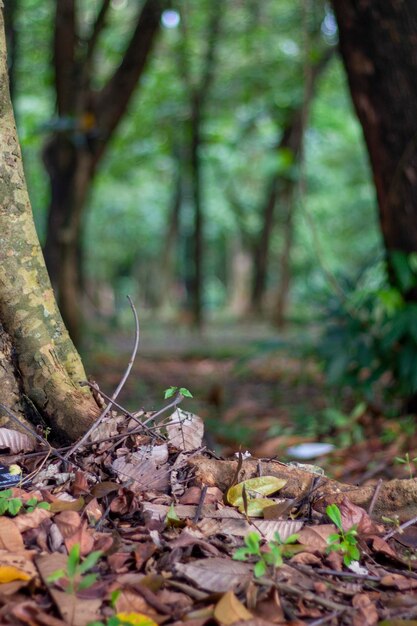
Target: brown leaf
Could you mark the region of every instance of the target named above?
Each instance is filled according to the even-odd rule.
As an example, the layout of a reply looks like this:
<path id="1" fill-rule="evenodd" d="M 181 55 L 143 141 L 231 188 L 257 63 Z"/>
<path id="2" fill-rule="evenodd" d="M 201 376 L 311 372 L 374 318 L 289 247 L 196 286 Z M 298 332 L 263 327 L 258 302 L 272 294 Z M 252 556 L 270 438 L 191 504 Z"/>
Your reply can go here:
<path id="1" fill-rule="evenodd" d="M 75 471 L 75 477 L 74 481 L 72 485 L 72 494 L 76 497 L 82 495 L 90 494 L 91 490 L 88 480 L 86 472 L 79 470 Z"/>
<path id="2" fill-rule="evenodd" d="M 50 510 L 51 512 L 56 513 L 66 511 L 73 511 L 77 512 L 81 511 L 85 503 L 84 498 L 80 496 L 78 499 L 72 500 L 66 500 L 56 499 L 51 503 Z"/>
<path id="3" fill-rule="evenodd" d="M 184 451 L 192 451 L 201 447 L 204 434 L 204 421 L 198 416 L 184 411 L 178 408 L 170 417 L 166 427 L 169 443 L 178 449 Z"/>
<path id="4" fill-rule="evenodd" d="M 251 567 L 247 564 L 229 559 L 215 558 L 207 558 L 193 561 L 186 564 L 180 563 L 176 563 L 174 567 L 177 572 L 184 576 L 199 588 L 209 591 L 223 593 L 230 590 L 238 590 L 244 587 L 251 580 L 252 574 Z"/>
<path id="5" fill-rule="evenodd" d="M 23 539 L 19 530 L 17 526 L 14 521 L 3 516 L 0 516 L 0 549 L 9 551 L 10 552 L 18 552 L 24 549 L 24 544 Z"/>
<path id="6" fill-rule="evenodd" d="M 389 544 L 385 540 L 380 537 L 375 537 L 372 541 L 372 546 L 373 550 L 377 552 L 385 555 L 396 560 L 398 558 L 396 553 Z"/>
<path id="7" fill-rule="evenodd" d="M 389 574 L 382 577 L 380 583 L 384 586 L 389 587 L 393 587 L 402 591 L 417 588 L 417 580 L 407 578 L 399 574 Z"/>
<path id="8" fill-rule="evenodd" d="M 8 428 L 0 427 L 0 449 L 9 448 L 11 453 L 16 454 L 20 452 L 29 452 L 34 450 L 36 444 L 35 442 L 35 438 L 32 438 L 25 434 L 15 430 Z"/>
<path id="9" fill-rule="evenodd" d="M 367 535 L 379 533 L 384 530 L 383 527 L 374 523 L 366 511 L 362 508 L 352 503 L 348 498 L 344 497 L 339 506 L 342 518 L 342 526 L 345 531 L 349 530 L 353 525 L 357 525 L 357 530 L 360 535 Z"/>
<path id="10" fill-rule="evenodd" d="M 62 535 L 65 539 L 74 535 L 77 530 L 81 525 L 81 517 L 77 512 L 69 510 L 70 511 L 64 511 L 55 516 L 54 520 L 58 527 Z"/>
<path id="11" fill-rule="evenodd" d="M 11 605 L 10 612 L 14 617 L 29 626 L 51 626 L 66 626 L 66 623 L 59 619 L 47 614 L 33 601 L 29 599 L 29 601 Z"/>
<path id="12" fill-rule="evenodd" d="M 374 626 L 378 622 L 379 618 L 377 610 L 374 603 L 371 600 L 367 594 L 362 593 L 360 594 L 356 594 L 352 599 L 352 605 L 357 611 L 353 617 L 353 626 Z"/>
<path id="13" fill-rule="evenodd" d="M 147 542 L 145 543 L 137 543 L 134 554 L 135 558 L 136 565 L 136 569 L 139 571 L 150 557 L 155 553 L 156 549 L 155 543 Z"/>
<path id="14" fill-rule="evenodd" d="M 36 508 L 33 512 L 19 515 L 14 518 L 13 522 L 16 526 L 20 532 L 24 532 L 28 530 L 38 528 L 44 521 L 48 519 L 52 516 L 51 512 L 40 508 Z"/>
<path id="15" fill-rule="evenodd" d="M 332 524 L 326 524 L 324 525 L 318 525 L 313 527 L 307 526 L 302 529 L 299 533 L 298 542 L 303 545 L 308 546 L 308 548 L 322 552 L 328 547 L 327 539 L 331 534 L 335 532 L 335 526 Z"/>
<path id="16" fill-rule="evenodd" d="M 172 550 L 179 548 L 192 547 L 196 545 L 200 547 L 205 554 L 210 554 L 215 556 L 219 556 L 221 554 L 219 550 L 213 545 L 206 541 L 200 538 L 195 535 L 192 530 L 183 530 L 177 539 L 174 540 L 169 543 L 168 547 Z"/>
<path id="17" fill-rule="evenodd" d="M 170 467 L 166 464 L 158 468 L 152 460 L 139 460 L 132 455 L 130 462 L 126 461 L 125 457 L 116 458 L 112 463 L 112 467 L 119 477 L 122 482 L 126 483 L 128 479 L 132 479 L 130 489 L 137 494 L 146 491 L 152 490 L 166 492 L 169 485 L 169 477 Z"/>
<path id="18" fill-rule="evenodd" d="M 321 559 L 317 556 L 311 553 L 307 552 L 302 552 L 295 555 L 289 560 L 291 564 L 314 565 L 321 565 Z"/>
<path id="19" fill-rule="evenodd" d="M 214 610 L 214 618 L 223 626 L 230 626 L 241 620 L 247 620 L 253 617 L 251 613 L 246 608 L 238 599 L 232 591 L 226 592 L 217 604 Z"/>

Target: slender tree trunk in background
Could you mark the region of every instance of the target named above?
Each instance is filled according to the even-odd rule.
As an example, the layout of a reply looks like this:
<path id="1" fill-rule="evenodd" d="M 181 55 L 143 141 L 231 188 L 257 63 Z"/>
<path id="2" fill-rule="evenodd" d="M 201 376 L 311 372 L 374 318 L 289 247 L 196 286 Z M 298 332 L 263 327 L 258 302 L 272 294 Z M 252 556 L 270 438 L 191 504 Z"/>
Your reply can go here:
<path id="1" fill-rule="evenodd" d="M 165 0 L 145 0 L 138 14 L 137 21 L 121 63 L 100 91 L 94 91 L 92 85 L 96 46 L 105 27 L 111 0 L 103 0 L 88 41 L 77 32 L 76 0 L 60 0 L 56 5 L 54 44 L 54 59 L 58 120 L 53 134 L 46 143 L 44 151 L 44 162 L 50 179 L 51 197 L 48 214 L 45 253 L 47 265 L 64 320 L 74 341 L 79 344 L 81 333 L 82 271 L 81 238 L 84 212 L 95 173 L 110 139 L 123 116 L 145 66 L 157 34 Z"/>
<path id="2" fill-rule="evenodd" d="M 387 252 L 399 251 L 409 253 L 417 251 L 417 14 L 415 0 L 374 0 L 370 2 L 355 0 L 332 0 L 339 28 L 340 49 L 348 78 L 352 99 L 362 127 L 370 159 L 378 201 L 381 228 Z M 417 291 L 414 287 L 406 296 L 417 301 Z"/>
<path id="3" fill-rule="evenodd" d="M 56 305 L 34 225 L 30 203 L 27 191 L 8 87 L 5 38 L 3 24 L 3 14 L 0 1 L 0 245 L 0 388 L 2 392 L 1 400 L 22 419 L 38 414 L 53 430 L 53 438 L 63 437 L 74 439 L 84 433 L 98 413 L 98 409 L 88 388 L 80 387 L 79 382 L 86 379 L 81 362 L 64 326 Z M 0 407 L 1 423 L 5 423 L 7 419 Z"/>
<path id="4" fill-rule="evenodd" d="M 281 177 L 278 173 L 273 175 L 266 198 L 262 212 L 262 226 L 261 233 L 255 248 L 254 265 L 253 263 L 254 271 L 253 286 L 251 302 L 251 309 L 254 314 L 259 315 L 263 309 L 269 258 L 270 242 L 275 221 L 275 210 L 280 182 Z"/>
<path id="5" fill-rule="evenodd" d="M 269 263 L 271 237 L 275 225 L 276 209 L 278 205 L 282 205 L 285 216 L 283 234 L 283 250 L 280 256 L 280 285 L 278 294 L 277 309 L 272 317 L 274 321 L 280 328 L 284 324 L 285 312 L 290 284 L 290 258 L 293 235 L 293 196 L 298 182 L 296 176 L 289 176 L 285 173 L 276 172 L 272 177 L 269 184 L 269 189 L 262 212 L 263 216 L 261 233 L 255 247 L 254 268 L 254 277 L 251 304 L 251 310 L 256 314 L 262 313 L 263 309 L 265 292 Z M 318 79 L 328 64 L 334 53 L 334 48 L 327 48 L 318 61 L 309 67 L 305 79 L 304 99 L 301 105 L 290 113 L 289 120 L 277 145 L 277 151 L 288 151 L 292 154 L 293 160 L 292 169 L 299 167 L 302 160 L 304 137 L 310 109 Z"/>
<path id="6" fill-rule="evenodd" d="M 276 307 L 274 311 L 272 320 L 275 326 L 281 330 L 285 327 L 291 280 L 291 253 L 294 235 L 294 211 L 293 184 L 287 186 L 287 193 L 283 192 L 282 197 L 282 208 L 285 213 L 282 225 L 282 232 L 283 238 L 282 249 L 279 258 L 279 283 L 277 295 Z"/>
<path id="7" fill-rule="evenodd" d="M 194 81 L 189 66 L 187 33 L 184 27 L 183 32 L 183 40 L 180 52 L 180 60 L 182 76 L 189 95 L 190 122 L 189 127 L 189 147 L 188 166 L 190 189 L 194 212 L 193 229 L 191 241 L 185 241 L 186 257 L 186 262 L 192 261 L 189 255 L 191 244 L 193 251 L 193 255 L 191 268 L 186 268 L 187 273 L 186 284 L 188 298 L 191 302 L 193 325 L 200 330 L 203 323 L 203 290 L 204 260 L 203 256 L 204 244 L 204 208 L 202 174 L 201 153 L 203 145 L 202 129 L 205 117 L 205 109 L 214 77 L 215 55 L 220 33 L 221 20 L 223 9 L 220 3 L 213 3 L 207 33 L 207 47 L 203 62 L 202 70 L 198 80 Z"/>
<path id="8" fill-rule="evenodd" d="M 176 168 L 173 191 L 168 219 L 168 226 L 161 255 L 160 274 L 161 278 L 160 283 L 159 306 L 161 309 L 165 305 L 169 305 L 173 291 L 173 286 L 176 281 L 176 274 L 174 266 L 175 253 L 174 252 L 178 239 L 180 215 L 184 192 L 183 185 L 182 157 L 181 150 L 177 149 L 174 152 Z"/>
<path id="9" fill-rule="evenodd" d="M 194 273 L 192 283 L 192 294 L 193 298 L 192 305 L 193 320 L 196 327 L 200 328 L 203 321 L 203 301 L 202 297 L 203 285 L 203 218 L 202 184 L 201 175 L 201 127 L 202 119 L 201 110 L 200 93 L 195 93 L 191 108 L 191 124 L 190 157 L 191 189 L 194 211 L 193 245 L 194 249 L 193 260 L 194 258 Z"/>

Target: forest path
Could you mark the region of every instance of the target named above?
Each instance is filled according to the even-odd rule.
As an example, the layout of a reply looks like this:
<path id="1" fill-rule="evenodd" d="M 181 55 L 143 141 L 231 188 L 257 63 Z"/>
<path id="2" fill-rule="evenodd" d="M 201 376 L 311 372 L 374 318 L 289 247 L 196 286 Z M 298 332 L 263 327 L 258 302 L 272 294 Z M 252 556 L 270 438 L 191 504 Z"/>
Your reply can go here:
<path id="1" fill-rule="evenodd" d="M 133 368 L 120 397 L 121 404 L 130 410 L 158 411 L 164 404 L 164 390 L 171 386 L 185 387 L 193 393 L 193 399 L 185 399 L 181 408 L 198 414 L 204 419 L 209 446 L 225 456 L 232 454 L 240 447 L 258 457 L 276 457 L 280 460 L 288 461 L 287 447 L 306 441 L 331 441 L 336 444 L 337 459 L 334 455 L 319 462 L 331 465 L 332 475 L 355 481 L 367 471 L 369 464 L 391 477 L 399 468 L 393 468 L 394 457 L 401 452 L 404 437 L 402 431 L 394 432 L 395 446 L 388 440 L 384 442 L 382 433 L 394 426 L 383 417 L 376 418 L 366 412 L 357 419 L 348 415 L 355 405 L 348 391 L 344 397 L 334 397 L 326 386 L 317 361 L 311 348 L 313 330 L 303 336 L 296 328 L 278 338 L 276 332 L 263 326 L 212 326 L 201 336 L 179 328 L 143 323 L 141 345 Z M 88 372 L 106 394 L 112 395 L 128 363 L 133 340 L 131 335 L 118 332 L 106 335 L 106 343 L 89 351 L 86 359 Z"/>

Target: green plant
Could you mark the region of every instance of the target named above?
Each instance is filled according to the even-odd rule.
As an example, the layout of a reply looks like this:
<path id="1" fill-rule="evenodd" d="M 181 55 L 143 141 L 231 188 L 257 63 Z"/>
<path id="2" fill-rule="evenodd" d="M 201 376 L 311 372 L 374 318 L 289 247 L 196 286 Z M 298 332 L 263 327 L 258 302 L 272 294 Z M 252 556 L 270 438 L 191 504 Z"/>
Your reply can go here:
<path id="1" fill-rule="evenodd" d="M 22 510 L 28 513 L 33 512 L 36 508 L 49 509 L 50 505 L 45 502 L 39 502 L 36 497 L 30 498 L 25 504 L 22 499 L 14 497 L 11 489 L 0 491 L 0 515 L 3 515 L 7 513 L 12 516 L 18 515 Z"/>
<path id="2" fill-rule="evenodd" d="M 417 457 L 410 459 L 410 457 L 409 452 L 405 453 L 404 457 L 395 457 L 395 461 L 400 464 L 406 464 L 410 479 L 412 479 L 414 475 L 414 469 L 412 463 L 413 465 L 417 461 Z"/>
<path id="3" fill-rule="evenodd" d="M 233 555 L 234 560 L 246 561 L 251 557 L 255 557 L 256 562 L 254 569 L 255 577 L 264 576 L 271 567 L 273 571 L 283 565 L 283 558 L 289 553 L 286 549 L 287 546 L 296 542 L 298 538 L 297 534 L 290 535 L 286 540 L 281 540 L 279 533 L 274 533 L 274 539 L 267 543 L 266 549 L 261 549 L 261 536 L 256 532 L 250 532 L 244 538 L 245 546 L 237 549 Z"/>
<path id="4" fill-rule="evenodd" d="M 360 558 L 360 551 L 358 547 L 356 524 L 346 531 L 343 529 L 341 513 L 339 508 L 336 504 L 332 504 L 326 507 L 326 512 L 328 516 L 336 526 L 338 528 L 339 532 L 330 535 L 327 540 L 329 544 L 327 552 L 336 551 L 343 553 L 343 561 L 346 566 L 348 566 L 354 561 L 358 561 Z"/>
<path id="5" fill-rule="evenodd" d="M 417 395 L 417 370 L 415 366 L 417 355 L 417 331 L 415 321 L 417 317 L 417 303 L 407 298 L 407 293 L 417 285 L 416 254 L 391 253 L 388 261 L 370 265 L 352 279 L 338 279 L 343 296 L 333 294 L 328 300 L 324 309 L 324 330 L 317 346 L 329 383 L 340 387 L 348 385 L 354 389 L 361 398 L 372 399 L 377 389 L 398 412 L 398 398 L 408 400 Z"/>
<path id="6" fill-rule="evenodd" d="M 91 587 L 97 580 L 99 574 L 93 573 L 86 573 L 94 567 L 103 554 L 102 551 L 95 551 L 90 554 L 82 561 L 80 555 L 80 544 L 74 544 L 69 553 L 66 568 L 55 571 L 47 578 L 47 582 L 54 583 L 64 578 L 64 587 L 66 592 L 75 595 L 81 590 Z"/>
<path id="7" fill-rule="evenodd" d="M 164 395 L 164 399 L 168 399 L 172 397 L 177 393 L 181 394 L 182 396 L 192 398 L 193 396 L 189 390 L 187 388 L 183 387 L 172 386 L 165 390 Z"/>

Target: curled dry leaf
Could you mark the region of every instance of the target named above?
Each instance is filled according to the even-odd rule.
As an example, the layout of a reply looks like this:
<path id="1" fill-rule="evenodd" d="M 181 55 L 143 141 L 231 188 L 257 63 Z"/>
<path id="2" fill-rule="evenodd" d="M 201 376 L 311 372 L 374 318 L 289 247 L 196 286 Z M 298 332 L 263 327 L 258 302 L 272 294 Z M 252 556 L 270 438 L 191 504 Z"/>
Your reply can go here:
<path id="1" fill-rule="evenodd" d="M 135 459 L 135 461 L 140 462 L 146 459 L 152 461 L 156 466 L 160 466 L 164 464 L 168 461 L 168 447 L 166 443 L 159 445 L 152 445 L 140 446 L 137 450 L 132 456 L 132 460 Z"/>
<path id="2" fill-rule="evenodd" d="M 112 467 L 117 473 L 121 481 L 125 484 L 129 479 L 134 482 L 129 486 L 133 492 L 138 493 L 151 490 L 160 491 L 167 491 L 169 483 L 169 473 L 170 469 L 168 465 L 164 465 L 158 468 L 152 460 L 139 460 L 132 457 L 129 463 L 124 457 L 118 458 L 112 463 Z"/>
<path id="3" fill-rule="evenodd" d="M 226 497 L 228 503 L 236 507 L 243 505 L 243 489 L 245 488 L 248 498 L 248 499 L 258 498 L 262 496 L 267 496 L 272 494 L 284 487 L 288 480 L 278 478 L 274 476 L 263 476 L 261 477 L 249 479 L 235 485 L 228 490 Z M 275 503 L 271 502 L 270 501 L 269 506 Z"/>
<path id="4" fill-rule="evenodd" d="M 47 519 L 51 518 L 51 512 L 40 508 L 36 508 L 33 512 L 19 515 L 15 518 L 14 518 L 13 522 L 20 532 L 24 532 L 31 529 L 37 528 Z"/>
<path id="5" fill-rule="evenodd" d="M 24 545 L 22 537 L 20 532 L 17 526 L 14 522 L 15 521 L 2 516 L 0 518 L 0 549 L 4 549 L 10 552 L 19 552 L 20 550 L 24 550 Z"/>
<path id="6" fill-rule="evenodd" d="M 204 424 L 202 419 L 196 415 L 182 410 L 178 408 L 170 417 L 166 425 L 167 434 L 169 443 L 178 449 L 184 451 L 192 451 L 201 447 L 204 434 Z"/>
<path id="7" fill-rule="evenodd" d="M 7 428 L 1 427 L 0 430 L 0 449 L 8 448 L 12 454 L 16 454 L 20 452 L 29 452 L 35 449 L 35 439 L 30 437 L 27 435 L 18 431 Z"/>
<path id="8" fill-rule="evenodd" d="M 250 566 L 246 563 L 219 558 L 214 557 L 196 560 L 188 563 L 175 563 L 175 570 L 193 583 L 196 587 L 212 592 L 224 593 L 230 590 L 236 591 L 243 588 L 248 584 L 252 577 L 252 571 Z"/>
<path id="9" fill-rule="evenodd" d="M 64 511 L 55 516 L 54 520 L 58 527 L 64 539 L 68 538 L 74 535 L 81 525 L 81 517 L 77 512 L 73 511 Z"/>
<path id="10" fill-rule="evenodd" d="M 251 619 L 253 616 L 239 600 L 233 592 L 234 591 L 228 591 L 218 602 L 214 610 L 214 618 L 223 626 L 230 626 L 239 621 L 243 621 Z"/>

